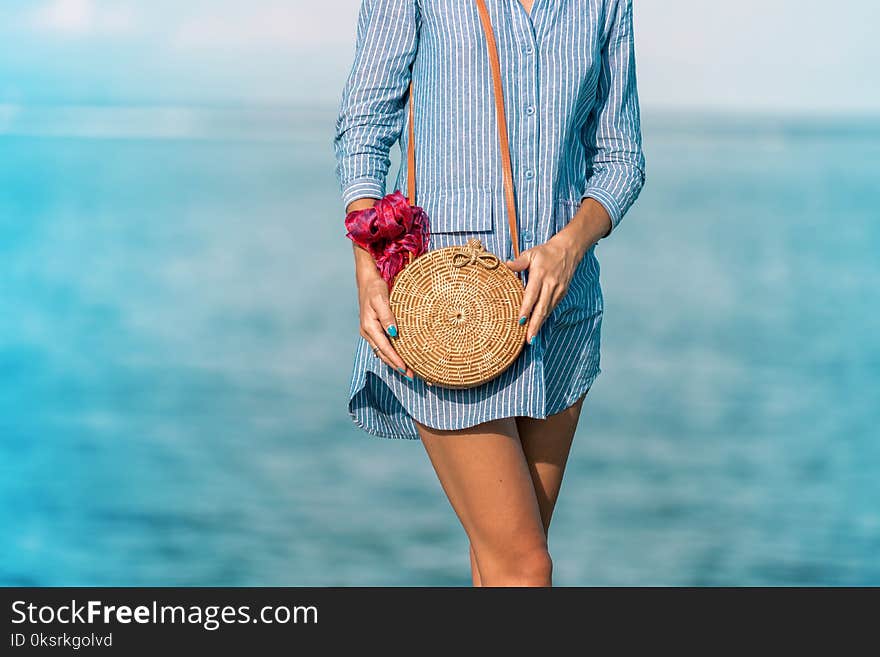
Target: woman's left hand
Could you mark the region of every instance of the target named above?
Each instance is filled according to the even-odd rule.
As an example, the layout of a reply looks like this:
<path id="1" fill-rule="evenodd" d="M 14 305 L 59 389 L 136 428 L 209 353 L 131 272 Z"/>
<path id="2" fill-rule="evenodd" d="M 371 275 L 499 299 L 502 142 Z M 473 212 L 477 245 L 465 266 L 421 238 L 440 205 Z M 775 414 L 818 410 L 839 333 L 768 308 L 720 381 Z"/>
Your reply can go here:
<path id="1" fill-rule="evenodd" d="M 528 279 L 520 312 L 520 323 L 528 322 L 526 342 L 531 344 L 546 319 L 565 295 L 576 268 L 586 252 L 582 240 L 574 239 L 563 231 L 542 244 L 521 252 L 518 258 L 506 262 L 507 267 L 516 273 L 529 269 Z"/>

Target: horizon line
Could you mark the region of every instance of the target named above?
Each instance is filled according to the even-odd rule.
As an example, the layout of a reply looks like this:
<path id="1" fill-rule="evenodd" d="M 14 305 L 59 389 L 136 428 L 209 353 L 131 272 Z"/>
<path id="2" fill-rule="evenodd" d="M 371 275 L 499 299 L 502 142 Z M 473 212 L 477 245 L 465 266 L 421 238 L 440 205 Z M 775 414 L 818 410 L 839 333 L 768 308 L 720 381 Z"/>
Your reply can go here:
<path id="1" fill-rule="evenodd" d="M 333 125 L 335 110 L 333 103 L 243 104 L 109 104 L 28 104 L 0 103 L 0 136 L 183 139 L 228 139 L 314 141 L 321 130 L 302 130 L 303 126 Z M 710 133 L 795 135 L 839 133 L 844 134 L 880 134 L 880 112 L 822 112 L 742 111 L 729 108 L 682 108 L 642 106 L 642 128 L 681 133 Z"/>

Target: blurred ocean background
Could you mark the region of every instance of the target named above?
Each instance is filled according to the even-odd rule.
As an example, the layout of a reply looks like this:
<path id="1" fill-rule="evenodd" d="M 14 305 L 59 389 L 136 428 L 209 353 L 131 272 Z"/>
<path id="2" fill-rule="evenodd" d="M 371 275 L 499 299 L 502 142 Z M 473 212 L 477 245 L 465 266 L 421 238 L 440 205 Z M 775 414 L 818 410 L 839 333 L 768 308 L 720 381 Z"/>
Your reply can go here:
<path id="1" fill-rule="evenodd" d="M 331 144 L 335 106 L 327 104 L 300 109 L 220 109 L 0 105 L 0 585 L 468 585 L 467 543 L 419 442 L 375 438 L 354 427 L 345 405 L 358 323 L 352 261 L 344 231 Z M 558 585 L 880 585 L 880 119 L 642 112 L 649 182 L 619 230 L 597 248 L 606 300 L 601 375 L 588 395 L 550 536 Z"/>

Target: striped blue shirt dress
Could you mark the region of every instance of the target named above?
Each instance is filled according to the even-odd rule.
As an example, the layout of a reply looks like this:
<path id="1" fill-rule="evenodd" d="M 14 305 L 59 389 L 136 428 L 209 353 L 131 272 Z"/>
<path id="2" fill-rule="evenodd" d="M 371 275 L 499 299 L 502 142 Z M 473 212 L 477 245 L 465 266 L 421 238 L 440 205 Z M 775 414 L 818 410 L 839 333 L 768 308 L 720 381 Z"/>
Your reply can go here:
<path id="1" fill-rule="evenodd" d="M 384 196 L 392 146 L 398 141 L 402 159 L 393 190 L 407 191 L 408 102 L 413 102 L 417 184 L 415 201 L 430 216 L 431 249 L 462 244 L 470 237 L 478 237 L 489 251 L 509 260 L 513 254 L 505 208 L 492 81 L 485 36 L 474 0 L 362 0 L 358 18 L 354 62 L 342 92 L 333 142 L 343 206 L 358 198 Z M 518 0 L 486 0 L 500 59 L 514 181 L 520 245 L 523 250 L 545 242 L 570 221 L 584 197 L 592 197 L 608 211 L 614 231 L 639 194 L 645 179 L 633 36 L 632 0 L 535 0 L 530 15 Z M 413 419 L 436 429 L 461 429 L 497 418 L 516 416 L 543 418 L 567 408 L 586 392 L 600 372 L 600 333 L 604 306 L 594 245 L 579 263 L 567 293 L 546 320 L 537 337 L 501 376 L 471 389 L 451 389 L 428 385 L 416 375 L 413 383 L 375 356 L 364 337 L 358 335 L 350 384 L 349 413 L 356 424 L 372 434 L 392 438 L 419 438 Z"/>

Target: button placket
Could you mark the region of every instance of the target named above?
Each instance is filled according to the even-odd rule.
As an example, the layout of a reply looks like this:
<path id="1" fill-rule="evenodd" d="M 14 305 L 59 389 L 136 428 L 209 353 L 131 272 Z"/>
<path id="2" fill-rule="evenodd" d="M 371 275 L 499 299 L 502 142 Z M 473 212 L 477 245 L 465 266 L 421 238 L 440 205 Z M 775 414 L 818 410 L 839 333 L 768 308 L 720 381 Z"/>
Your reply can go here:
<path id="1" fill-rule="evenodd" d="M 519 83 L 519 102 L 510 107 L 516 110 L 517 136 L 511 143 L 512 155 L 515 161 L 515 177 L 518 181 L 518 224 L 521 249 L 532 248 L 535 238 L 535 223 L 537 219 L 538 114 L 537 105 L 538 48 L 535 21 L 536 12 L 533 6 L 533 16 L 529 17 L 519 0 L 506 0 L 517 4 L 511 7 L 510 15 L 512 22 L 511 36 L 519 48 L 519 56 L 512 58 L 517 68 L 514 75 Z"/>
<path id="2" fill-rule="evenodd" d="M 534 245 L 535 237 L 534 225 L 537 219 L 537 152 L 539 123 L 537 117 L 537 85 L 538 67 L 537 46 L 534 26 L 529 19 L 529 25 L 523 30 L 528 41 L 523 44 L 524 56 L 520 58 L 522 87 L 524 94 L 522 101 L 525 116 L 521 123 L 523 127 L 518 146 L 523 179 L 521 212 L 520 217 L 520 238 L 524 248 L 530 248 Z"/>

